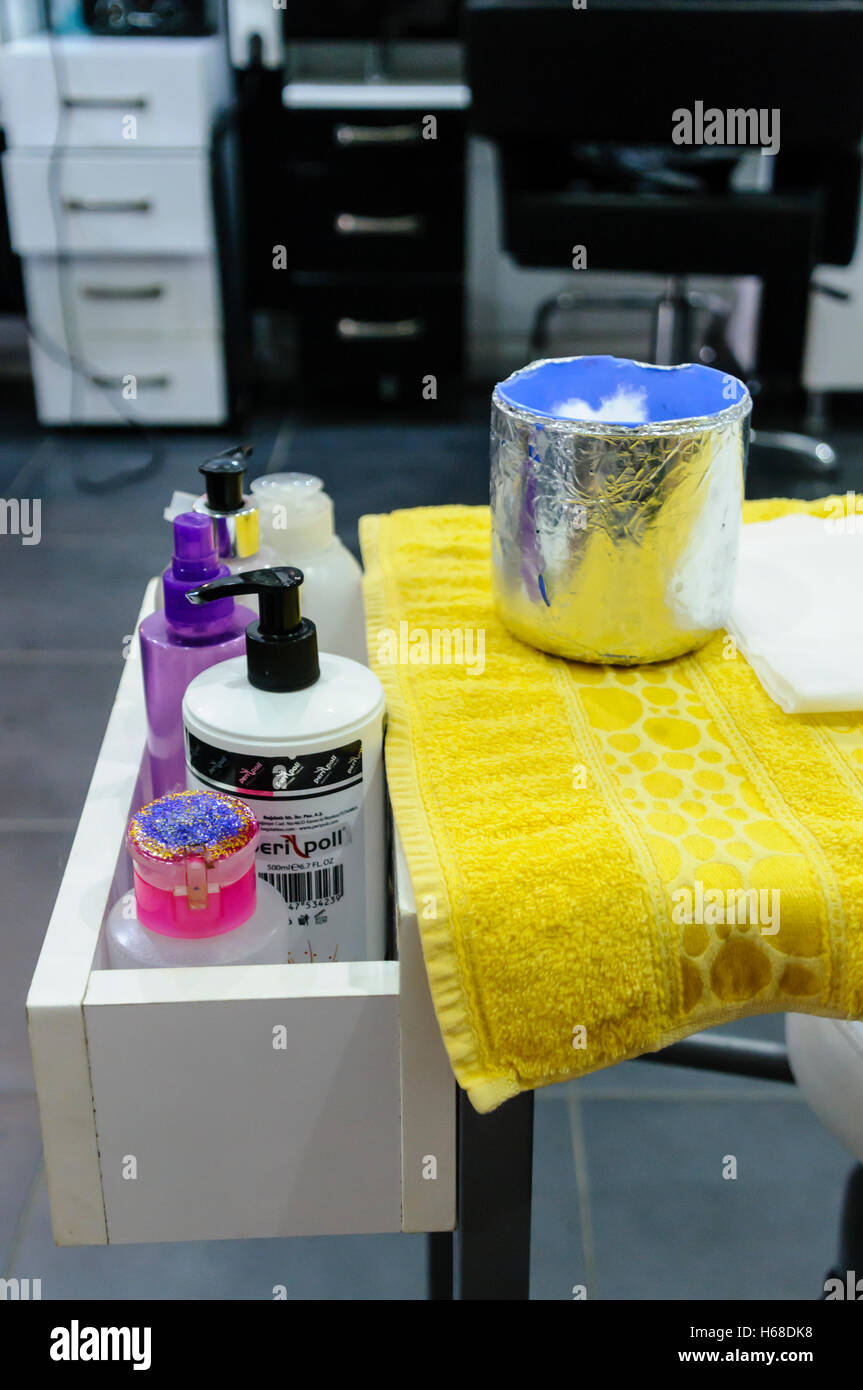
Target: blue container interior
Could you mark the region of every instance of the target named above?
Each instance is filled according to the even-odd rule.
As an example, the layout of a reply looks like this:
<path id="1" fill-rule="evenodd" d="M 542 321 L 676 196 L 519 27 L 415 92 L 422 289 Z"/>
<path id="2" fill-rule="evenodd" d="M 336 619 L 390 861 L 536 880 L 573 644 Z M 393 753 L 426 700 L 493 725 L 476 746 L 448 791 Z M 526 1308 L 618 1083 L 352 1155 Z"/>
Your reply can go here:
<path id="1" fill-rule="evenodd" d="M 587 420 L 598 419 L 610 424 L 632 426 L 707 417 L 728 409 L 745 394 L 745 388 L 737 379 L 699 363 L 663 368 L 608 356 L 591 356 L 567 360 L 554 360 L 522 370 L 497 387 L 497 393 L 507 404 L 555 419 Z"/>

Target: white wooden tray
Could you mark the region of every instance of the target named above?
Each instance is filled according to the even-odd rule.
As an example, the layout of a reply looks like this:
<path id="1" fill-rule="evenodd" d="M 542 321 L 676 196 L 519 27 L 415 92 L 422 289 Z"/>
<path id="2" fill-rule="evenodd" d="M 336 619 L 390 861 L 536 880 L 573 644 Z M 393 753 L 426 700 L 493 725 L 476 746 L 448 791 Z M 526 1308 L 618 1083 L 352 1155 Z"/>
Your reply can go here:
<path id="1" fill-rule="evenodd" d="M 408 876 L 398 844 L 394 858 L 399 961 L 107 971 L 102 933 L 107 910 L 132 883 L 123 837 L 130 811 L 149 796 L 140 773 L 145 745 L 145 718 L 137 641 L 130 651 L 27 1002 L 55 1241 L 67 1245 L 453 1229 L 455 1222 L 455 1085 L 432 1009 Z M 155 581 L 148 588 L 140 618 L 152 611 Z"/>

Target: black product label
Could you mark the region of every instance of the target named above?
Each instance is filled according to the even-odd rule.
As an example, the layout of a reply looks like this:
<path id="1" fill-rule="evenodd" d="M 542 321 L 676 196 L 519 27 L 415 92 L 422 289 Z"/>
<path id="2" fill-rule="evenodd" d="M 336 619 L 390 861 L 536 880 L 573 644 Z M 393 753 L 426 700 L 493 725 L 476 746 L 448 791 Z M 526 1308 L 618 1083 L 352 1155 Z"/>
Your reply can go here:
<path id="1" fill-rule="evenodd" d="M 255 863 L 257 876 L 283 897 L 288 921 L 288 963 L 333 962 L 365 957 L 365 842 L 362 811 L 365 792 L 361 740 L 301 757 L 251 757 L 211 746 L 187 731 L 188 786 L 221 790 L 250 802 L 261 827 Z"/>
<path id="2" fill-rule="evenodd" d="M 196 779 L 206 785 L 241 797 L 285 800 L 323 797 L 343 792 L 362 782 L 362 744 L 360 739 L 322 752 L 291 757 L 257 757 L 216 748 L 186 731 L 188 765 Z"/>

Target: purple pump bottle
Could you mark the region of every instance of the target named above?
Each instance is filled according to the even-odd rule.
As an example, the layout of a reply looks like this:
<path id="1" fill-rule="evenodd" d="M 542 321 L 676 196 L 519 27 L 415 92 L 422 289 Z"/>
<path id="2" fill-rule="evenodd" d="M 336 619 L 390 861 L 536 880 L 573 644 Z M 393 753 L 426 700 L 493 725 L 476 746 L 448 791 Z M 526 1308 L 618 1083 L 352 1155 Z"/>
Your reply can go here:
<path id="1" fill-rule="evenodd" d="M 197 608 L 187 601 L 186 594 L 206 583 L 230 573 L 227 566 L 219 563 L 214 547 L 212 522 L 208 516 L 189 512 L 173 518 L 174 550 L 172 564 L 163 573 L 164 608 L 142 621 L 139 631 L 148 727 L 147 740 L 154 798 L 186 787 L 182 702 L 188 683 L 201 672 L 219 662 L 245 654 L 245 629 L 254 616 L 248 608 L 236 606 L 231 596 Z"/>

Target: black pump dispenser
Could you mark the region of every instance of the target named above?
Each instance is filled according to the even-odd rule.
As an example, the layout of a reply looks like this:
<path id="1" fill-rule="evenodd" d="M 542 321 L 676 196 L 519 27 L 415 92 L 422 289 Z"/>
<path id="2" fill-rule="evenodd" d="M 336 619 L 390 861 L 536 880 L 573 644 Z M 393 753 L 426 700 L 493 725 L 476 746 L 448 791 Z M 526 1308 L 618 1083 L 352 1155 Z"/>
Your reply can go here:
<path id="1" fill-rule="evenodd" d="M 243 492 L 244 479 L 247 461 L 253 451 L 253 445 L 244 445 L 230 448 L 204 462 L 198 469 L 205 479 L 207 506 L 212 512 L 229 513 L 242 510 L 246 505 Z"/>
<path id="2" fill-rule="evenodd" d="M 246 629 L 246 646 L 248 677 L 251 684 L 260 689 L 281 692 L 296 691 L 315 684 L 320 674 L 315 624 L 300 615 L 299 589 L 304 579 L 302 571 L 294 567 L 272 567 L 219 578 L 188 593 L 186 597 L 193 604 L 207 603 L 229 595 L 258 594 L 260 618 Z"/>

